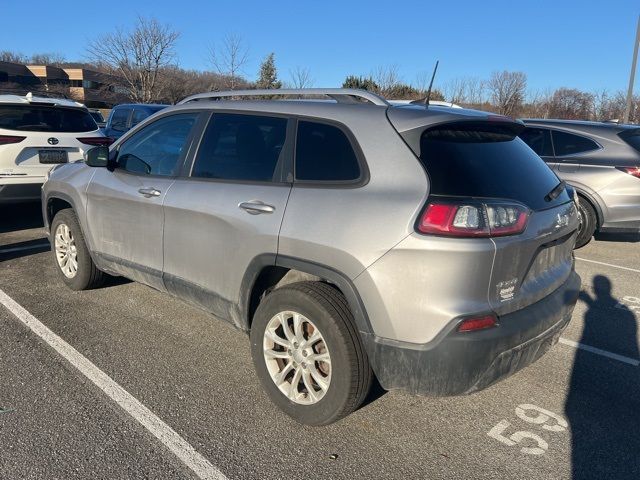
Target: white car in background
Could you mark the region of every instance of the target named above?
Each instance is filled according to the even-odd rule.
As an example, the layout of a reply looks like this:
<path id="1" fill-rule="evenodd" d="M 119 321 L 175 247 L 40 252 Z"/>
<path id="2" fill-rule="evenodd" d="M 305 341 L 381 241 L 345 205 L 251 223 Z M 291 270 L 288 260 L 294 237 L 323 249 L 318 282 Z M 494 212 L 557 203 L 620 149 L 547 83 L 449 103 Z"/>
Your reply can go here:
<path id="1" fill-rule="evenodd" d="M 29 92 L 27 95 L 0 95 L 0 203 L 36 200 L 40 198 L 40 191 L 48 173 L 55 165 L 83 160 L 84 152 L 96 146 L 110 144 L 113 140 L 104 136 L 85 106 L 72 100 L 34 96 Z"/>

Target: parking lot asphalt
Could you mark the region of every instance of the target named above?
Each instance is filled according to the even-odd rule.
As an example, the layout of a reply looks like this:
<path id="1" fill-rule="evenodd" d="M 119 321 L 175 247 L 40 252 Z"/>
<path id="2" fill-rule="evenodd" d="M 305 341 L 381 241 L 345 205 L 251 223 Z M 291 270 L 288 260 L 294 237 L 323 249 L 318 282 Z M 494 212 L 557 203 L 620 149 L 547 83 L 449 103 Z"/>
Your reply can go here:
<path id="1" fill-rule="evenodd" d="M 640 306 L 640 242 L 599 239 L 576 252 L 576 267 L 583 280 L 583 293 L 562 340 L 535 364 L 482 392 L 462 397 L 438 398 L 412 397 L 401 392 L 375 393 L 360 410 L 332 426 L 317 428 L 300 426 L 276 409 L 265 396 L 253 371 L 247 337 L 232 326 L 167 295 L 135 283 L 117 279 L 98 291 L 72 292 L 58 280 L 41 228 L 39 206 L 0 207 L 0 289 L 151 411 L 228 479 L 279 478 L 405 478 L 640 479 L 640 366 L 638 321 Z M 13 312 L 0 306 L 0 478 L 205 478 L 173 453 L 160 440 L 26 326 Z"/>

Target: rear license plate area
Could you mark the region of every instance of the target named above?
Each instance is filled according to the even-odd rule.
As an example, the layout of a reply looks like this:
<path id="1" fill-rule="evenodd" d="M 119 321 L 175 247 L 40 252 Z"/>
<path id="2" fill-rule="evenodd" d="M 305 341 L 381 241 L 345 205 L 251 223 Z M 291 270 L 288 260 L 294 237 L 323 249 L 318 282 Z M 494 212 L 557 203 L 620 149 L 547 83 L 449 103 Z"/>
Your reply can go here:
<path id="1" fill-rule="evenodd" d="M 68 155 L 67 151 L 63 150 L 48 149 L 46 150 L 38 150 L 39 162 L 42 164 L 55 164 L 68 163 Z"/>

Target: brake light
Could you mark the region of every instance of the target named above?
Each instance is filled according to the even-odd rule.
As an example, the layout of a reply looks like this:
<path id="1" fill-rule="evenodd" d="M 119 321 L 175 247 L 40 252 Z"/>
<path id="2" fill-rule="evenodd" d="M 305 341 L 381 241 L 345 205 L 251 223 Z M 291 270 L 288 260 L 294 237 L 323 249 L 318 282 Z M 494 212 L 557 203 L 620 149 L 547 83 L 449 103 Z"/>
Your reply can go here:
<path id="1" fill-rule="evenodd" d="M 116 140 L 110 137 L 80 137 L 76 139 L 84 144 L 95 146 L 109 146 Z"/>
<path id="2" fill-rule="evenodd" d="M 424 211 L 417 226 L 417 230 L 421 233 L 460 237 L 495 237 L 519 234 L 525 230 L 529 216 L 529 211 L 523 205 L 506 203 L 473 203 L 441 201 L 443 202 L 430 202 Z"/>
<path id="3" fill-rule="evenodd" d="M 640 178 L 640 167 L 615 167 L 619 170 L 629 174 L 637 178 Z"/>
<path id="4" fill-rule="evenodd" d="M 484 315 L 484 316 L 469 318 L 462 321 L 458 326 L 458 332 L 466 332 L 480 330 L 495 327 L 497 324 L 497 319 L 494 314 Z"/>
<path id="5" fill-rule="evenodd" d="M 11 144 L 19 143 L 25 139 L 27 137 L 21 136 L 16 136 L 0 135 L 0 145 L 4 145 Z"/>

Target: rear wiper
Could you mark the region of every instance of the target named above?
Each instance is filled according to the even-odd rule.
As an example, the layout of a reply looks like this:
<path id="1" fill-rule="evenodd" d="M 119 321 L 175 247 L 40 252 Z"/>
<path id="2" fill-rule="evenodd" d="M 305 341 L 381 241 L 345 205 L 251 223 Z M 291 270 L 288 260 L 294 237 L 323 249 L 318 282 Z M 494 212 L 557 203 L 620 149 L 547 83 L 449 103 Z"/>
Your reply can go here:
<path id="1" fill-rule="evenodd" d="M 562 192 L 566 187 L 566 182 L 564 181 L 560 181 L 560 183 L 551 190 L 545 197 L 545 201 L 549 202 L 556 199 Z"/>

